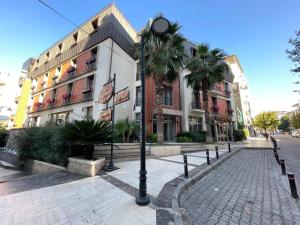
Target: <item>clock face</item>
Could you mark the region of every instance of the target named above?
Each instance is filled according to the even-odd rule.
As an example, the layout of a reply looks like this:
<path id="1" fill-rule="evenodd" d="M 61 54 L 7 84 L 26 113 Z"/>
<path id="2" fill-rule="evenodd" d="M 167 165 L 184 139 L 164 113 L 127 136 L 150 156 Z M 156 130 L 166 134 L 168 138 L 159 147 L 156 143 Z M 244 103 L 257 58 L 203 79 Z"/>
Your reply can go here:
<path id="1" fill-rule="evenodd" d="M 168 31 L 170 25 L 168 21 L 164 18 L 158 18 L 154 20 L 152 26 L 152 31 L 157 34 L 162 34 Z"/>

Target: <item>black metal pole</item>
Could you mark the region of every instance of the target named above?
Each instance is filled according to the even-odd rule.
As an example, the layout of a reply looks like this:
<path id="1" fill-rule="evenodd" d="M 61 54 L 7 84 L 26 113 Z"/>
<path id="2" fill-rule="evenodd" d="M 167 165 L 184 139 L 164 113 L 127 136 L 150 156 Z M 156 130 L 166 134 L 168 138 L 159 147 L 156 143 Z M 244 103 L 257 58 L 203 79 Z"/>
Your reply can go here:
<path id="1" fill-rule="evenodd" d="M 282 172 L 282 175 L 286 175 L 286 170 L 285 163 L 284 159 L 280 159 L 280 163 Z"/>
<path id="2" fill-rule="evenodd" d="M 114 132 L 115 108 L 114 100 L 115 98 L 115 93 L 116 79 L 116 75 L 114 72 L 113 81 L 112 79 L 113 85 L 112 103 L 112 113 L 111 117 L 112 121 L 111 134 L 111 143 L 110 145 L 111 149 L 110 156 L 110 160 L 109 165 L 104 167 L 103 170 L 107 171 L 109 172 L 120 168 L 114 166 L 113 159 L 113 150 L 114 136 Z"/>
<path id="3" fill-rule="evenodd" d="M 145 41 L 143 35 L 141 37 L 141 79 L 142 97 L 141 118 L 141 145 L 140 160 L 140 164 L 139 191 L 139 196 L 136 197 L 136 203 L 141 206 L 146 205 L 150 202 L 150 198 L 147 194 L 147 186 L 146 182 L 147 178 L 146 176 L 147 172 L 146 169 L 145 148 L 145 75 L 144 54 L 144 49 Z"/>
<path id="4" fill-rule="evenodd" d="M 207 164 L 210 165 L 209 150 L 210 149 L 206 149 L 206 152 Z"/>
<path id="5" fill-rule="evenodd" d="M 189 178 L 188 171 L 188 167 L 187 156 L 185 155 L 183 156 L 184 164 L 184 178 L 187 178 L 185 179 Z"/>
<path id="6" fill-rule="evenodd" d="M 228 151 L 231 152 L 231 145 L 229 141 L 228 146 Z"/>
<path id="7" fill-rule="evenodd" d="M 296 199 L 298 198 L 298 195 L 296 185 L 294 174 L 290 173 L 288 173 L 288 178 L 290 186 L 291 192 L 291 196 Z"/>
<path id="8" fill-rule="evenodd" d="M 216 155 L 216 159 L 219 159 L 218 146 L 215 146 Z"/>

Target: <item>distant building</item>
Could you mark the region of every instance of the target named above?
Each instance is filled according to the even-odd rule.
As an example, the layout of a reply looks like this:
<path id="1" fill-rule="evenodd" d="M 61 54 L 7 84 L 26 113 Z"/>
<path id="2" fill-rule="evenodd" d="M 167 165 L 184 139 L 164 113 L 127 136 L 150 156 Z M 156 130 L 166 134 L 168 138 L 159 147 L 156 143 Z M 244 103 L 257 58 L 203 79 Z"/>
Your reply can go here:
<path id="1" fill-rule="evenodd" d="M 240 63 L 236 55 L 232 55 L 227 57 L 226 57 L 225 61 L 227 62 L 234 76 L 233 85 L 233 93 L 235 105 L 236 116 L 236 120 L 241 124 L 245 126 L 250 132 L 251 135 L 253 131 L 252 121 L 253 117 L 252 116 L 251 107 L 249 97 L 249 90 L 248 83 Z"/>

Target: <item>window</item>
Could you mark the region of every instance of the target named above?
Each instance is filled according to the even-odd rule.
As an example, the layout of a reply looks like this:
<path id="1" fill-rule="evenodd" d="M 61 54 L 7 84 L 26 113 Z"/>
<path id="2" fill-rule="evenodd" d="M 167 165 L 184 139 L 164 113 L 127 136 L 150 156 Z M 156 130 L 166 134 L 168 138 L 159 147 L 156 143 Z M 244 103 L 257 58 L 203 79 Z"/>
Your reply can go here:
<path id="1" fill-rule="evenodd" d="M 136 104 L 135 102 L 136 106 L 141 106 L 142 98 L 142 93 L 141 86 L 137 86 L 139 87 L 136 87 Z"/>
<path id="2" fill-rule="evenodd" d="M 93 21 L 92 22 L 92 26 L 94 31 L 98 29 L 98 18 Z"/>
<path id="3" fill-rule="evenodd" d="M 85 110 L 85 117 L 88 118 L 93 118 L 93 106 L 88 106 L 90 107 L 86 107 Z"/>
<path id="4" fill-rule="evenodd" d="M 67 92 L 64 96 L 63 94 L 64 102 L 64 104 L 70 104 L 71 102 L 71 97 L 73 85 L 73 83 L 69 83 L 67 86 Z"/>
<path id="5" fill-rule="evenodd" d="M 139 60 L 137 63 L 137 68 L 136 81 L 142 80 L 141 79 L 141 65 Z"/>
<path id="6" fill-rule="evenodd" d="M 193 47 L 191 47 L 191 53 L 192 57 L 195 57 L 197 52 L 197 50 Z"/>
<path id="7" fill-rule="evenodd" d="M 92 76 L 87 77 L 86 82 L 86 87 L 83 91 L 83 100 L 91 100 L 93 96 L 93 91 L 92 93 L 94 80 L 94 75 L 90 75 Z"/>
<path id="8" fill-rule="evenodd" d="M 189 132 L 198 132 L 202 131 L 202 127 L 203 119 L 202 117 L 197 117 L 189 116 Z"/>
<path id="9" fill-rule="evenodd" d="M 63 43 L 60 43 L 58 46 L 58 52 L 56 56 L 57 58 L 60 54 L 61 55 Z"/>
<path id="10" fill-rule="evenodd" d="M 57 123 L 62 125 L 65 124 L 66 120 L 67 122 L 69 118 L 69 112 L 61 112 L 59 113 L 55 113 L 51 114 L 51 116 L 50 123 L 53 124 Z"/>
<path id="11" fill-rule="evenodd" d="M 46 60 L 48 61 L 50 56 L 50 52 L 47 52 L 46 55 Z"/>
<path id="12" fill-rule="evenodd" d="M 153 128 L 152 133 L 155 134 L 157 133 L 157 115 L 155 114 L 153 114 L 152 123 L 152 130 Z"/>
<path id="13" fill-rule="evenodd" d="M 56 97 L 56 93 L 57 89 L 53 89 L 52 91 L 51 98 L 52 99 L 54 100 Z"/>
<path id="14" fill-rule="evenodd" d="M 77 59 L 75 58 L 76 59 L 72 59 L 71 64 L 72 67 L 76 68 L 77 66 Z"/>
<path id="15" fill-rule="evenodd" d="M 163 105 L 170 106 L 172 106 L 172 96 L 173 88 L 170 86 L 165 86 L 163 92 Z"/>
<path id="16" fill-rule="evenodd" d="M 78 32 L 77 32 L 73 34 L 73 45 L 72 43 L 71 48 L 77 45 L 78 37 Z"/>
<path id="17" fill-rule="evenodd" d="M 28 126 L 31 127 L 38 127 L 40 123 L 40 117 L 33 117 L 29 118 L 28 122 Z"/>
<path id="18" fill-rule="evenodd" d="M 201 108 L 200 105 L 200 100 L 199 93 L 197 92 L 193 92 L 193 96 L 192 99 L 193 97 L 192 108 L 195 109 L 200 109 Z"/>
<path id="19" fill-rule="evenodd" d="M 231 109 L 231 101 L 227 101 L 227 108 L 230 109 Z"/>
<path id="20" fill-rule="evenodd" d="M 91 60 L 96 60 L 97 54 L 97 48 L 93 48 L 91 51 Z"/>
<path id="21" fill-rule="evenodd" d="M 217 98 L 216 97 L 212 97 L 212 103 L 213 105 L 217 105 Z"/>
<path id="22" fill-rule="evenodd" d="M 225 91 L 229 91 L 229 85 L 226 81 L 225 83 L 224 81 Z"/>

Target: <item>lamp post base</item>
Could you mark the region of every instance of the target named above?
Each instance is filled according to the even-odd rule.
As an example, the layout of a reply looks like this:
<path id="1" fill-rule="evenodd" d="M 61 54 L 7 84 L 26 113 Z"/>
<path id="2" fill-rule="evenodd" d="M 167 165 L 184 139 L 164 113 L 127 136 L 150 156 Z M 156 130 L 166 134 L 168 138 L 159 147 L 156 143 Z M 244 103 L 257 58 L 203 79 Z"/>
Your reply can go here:
<path id="1" fill-rule="evenodd" d="M 150 203 L 150 199 L 148 195 L 142 197 L 141 196 L 137 196 L 136 199 L 136 204 L 142 206 L 148 205 Z"/>
<path id="2" fill-rule="evenodd" d="M 108 165 L 105 166 L 101 169 L 108 172 L 109 172 L 119 169 L 119 168 L 114 166 Z"/>

